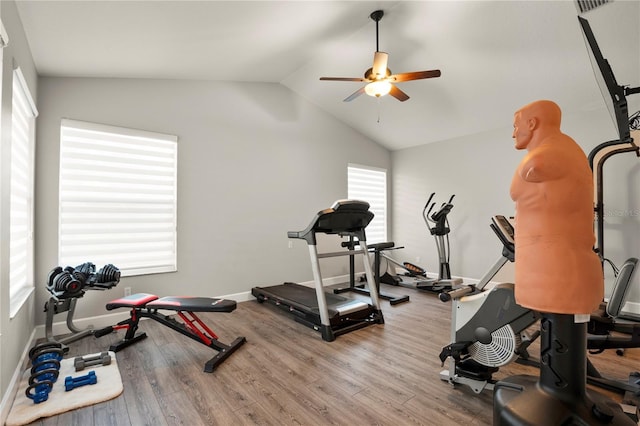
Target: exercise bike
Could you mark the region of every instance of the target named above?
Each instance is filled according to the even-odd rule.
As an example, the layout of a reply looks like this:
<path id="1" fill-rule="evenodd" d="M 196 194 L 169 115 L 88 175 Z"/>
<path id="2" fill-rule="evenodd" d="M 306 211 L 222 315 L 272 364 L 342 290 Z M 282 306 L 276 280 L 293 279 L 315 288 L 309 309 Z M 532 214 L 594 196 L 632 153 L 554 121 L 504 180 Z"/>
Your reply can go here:
<path id="1" fill-rule="evenodd" d="M 452 384 L 466 384 L 477 394 L 486 389 L 492 390 L 497 381 L 491 377 L 502 366 L 514 361 L 539 367 L 541 363 L 530 358 L 527 348 L 541 333 L 537 330 L 530 334 L 526 331 L 542 316 L 538 313 L 515 304 L 513 284 L 498 284 L 487 290 L 483 290 L 506 262 L 515 260 L 514 230 L 509 221 L 502 216 L 494 216 L 490 225 L 503 244 L 502 255 L 495 264 L 475 286 L 466 286 L 438 295 L 443 302 L 452 301 L 452 343 L 443 348 L 440 357 L 443 364 L 449 358 L 449 369 L 440 372 L 440 378 Z M 638 259 L 630 257 L 618 271 L 611 298 L 605 307 L 606 315 L 593 313 L 587 327 L 588 333 L 586 347 L 592 355 L 608 349 L 632 348 L 640 347 L 640 324 L 626 321 L 617 321 L 635 272 Z M 627 382 L 603 377 L 587 357 L 587 383 L 622 394 L 624 403 L 640 406 L 640 372 L 632 372 Z M 627 335 L 622 337 L 613 336 L 612 333 Z"/>
<path id="2" fill-rule="evenodd" d="M 529 309 L 523 308 L 515 302 L 514 285 L 510 283 L 500 283 L 488 289 L 484 289 L 507 261 L 513 262 L 515 257 L 514 231 L 510 222 L 503 216 L 494 216 L 490 226 L 504 246 L 500 258 L 476 285 L 466 285 L 452 291 L 440 293 L 439 298 L 444 302 L 452 301 L 451 338 L 452 343 L 443 348 L 439 358 L 444 364 L 449 357 L 449 368 L 440 372 L 440 378 L 452 384 L 463 384 L 469 386 L 474 392 L 479 394 L 485 389 L 493 389 L 496 382 L 492 376 L 500 367 L 518 359 L 524 363 L 529 363 L 530 359 L 526 348 L 540 335 L 539 330 L 530 334 L 526 331 L 539 319 L 539 314 Z"/>
<path id="3" fill-rule="evenodd" d="M 381 282 L 388 284 L 414 287 L 418 289 L 439 292 L 449 290 L 462 283 L 462 279 L 457 278 L 452 279 L 449 262 L 450 256 L 450 250 L 449 237 L 450 229 L 447 216 L 453 208 L 452 202 L 455 195 L 451 196 L 448 202 L 442 204 L 438 210 L 432 213 L 436 204 L 433 200 L 436 194 L 432 192 L 422 211 L 423 219 L 430 233 L 435 238 L 439 261 L 439 270 L 437 278 L 429 278 L 423 268 L 408 262 L 401 263 L 392 258 L 385 253 L 381 253 L 381 257 L 405 271 L 403 276 L 395 276 L 385 272 L 380 278 Z"/>

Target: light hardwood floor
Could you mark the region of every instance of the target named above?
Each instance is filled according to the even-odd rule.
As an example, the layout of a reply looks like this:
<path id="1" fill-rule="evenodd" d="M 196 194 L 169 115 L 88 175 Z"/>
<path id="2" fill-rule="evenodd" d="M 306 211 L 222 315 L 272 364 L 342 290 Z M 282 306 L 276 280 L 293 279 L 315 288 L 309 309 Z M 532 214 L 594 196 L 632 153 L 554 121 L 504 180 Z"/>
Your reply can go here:
<path id="1" fill-rule="evenodd" d="M 37 421 L 37 425 L 190 425 L 406 425 L 492 425 L 492 393 L 486 390 L 479 396 L 462 386 L 454 387 L 438 379 L 442 369 L 438 355 L 450 339 L 450 305 L 440 302 L 434 294 L 413 289 L 384 286 L 385 293 L 410 294 L 411 302 L 392 306 L 383 301 L 385 324 L 368 327 L 339 337 L 332 343 L 322 341 L 318 333 L 292 320 L 290 316 L 272 306 L 251 301 L 240 303 L 234 312 L 226 314 L 200 314 L 201 318 L 227 343 L 239 336 L 245 336 L 248 342 L 210 374 L 202 372 L 204 363 L 215 354 L 212 350 L 154 321 L 142 321 L 139 329 L 148 333 L 148 338 L 116 354 L 124 386 L 124 393 L 113 400 Z M 630 349 L 620 358 L 612 351 L 589 358 L 604 375 L 626 380 L 629 372 L 640 370 L 640 349 Z M 98 339 L 88 337 L 71 344 L 69 357 L 105 350 L 122 336 L 122 331 Z M 500 369 L 496 377 L 502 378 L 515 374 L 537 374 L 537 369 L 513 363 Z M 537 356 L 538 345 L 531 346 L 531 356 Z"/>

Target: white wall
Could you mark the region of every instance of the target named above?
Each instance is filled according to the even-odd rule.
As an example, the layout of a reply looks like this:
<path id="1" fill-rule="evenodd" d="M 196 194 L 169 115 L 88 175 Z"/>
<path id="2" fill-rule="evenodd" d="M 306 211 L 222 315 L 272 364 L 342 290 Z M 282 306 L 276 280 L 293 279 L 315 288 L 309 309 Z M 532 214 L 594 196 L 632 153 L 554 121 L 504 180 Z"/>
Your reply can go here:
<path id="1" fill-rule="evenodd" d="M 500 256 L 501 244 L 489 227 L 491 216 L 498 214 L 509 216 L 514 214 L 514 205 L 509 193 L 512 176 L 524 153 L 513 148 L 511 117 L 505 117 L 505 127 L 485 133 L 394 152 L 392 156 L 393 215 L 392 228 L 395 244 L 407 247 L 393 255 L 399 260 L 417 262 L 430 271 L 437 272 L 437 252 L 433 237 L 428 232 L 420 215 L 430 192 L 436 192 L 438 203 L 446 201 L 451 194 L 456 194 L 450 216 L 451 266 L 452 275 L 479 279 Z M 609 159 L 605 164 L 605 255 L 619 265 L 628 257 L 640 255 L 640 165 L 640 160 L 633 154 L 620 154 Z M 603 103 L 603 107 L 563 116 L 562 130 L 579 143 L 587 154 L 599 143 L 617 138 L 612 121 Z M 640 286 L 635 283 L 630 299 L 640 303 Z M 607 267 L 607 292 L 612 283 L 611 269 Z M 523 101 L 523 105 L 533 100 Z"/>
<path id="2" fill-rule="evenodd" d="M 178 273 L 123 278 L 118 287 L 106 292 L 89 291 L 79 302 L 76 317 L 81 318 L 105 314 L 105 302 L 122 295 L 124 287 L 132 287 L 132 292 L 146 292 L 162 295 L 187 295 L 220 296 L 249 291 L 253 287 L 279 284 L 285 281 L 310 281 L 312 277 L 307 247 L 303 240 L 294 241 L 293 248 L 288 248 L 287 230 L 304 230 L 316 212 L 347 195 L 347 164 L 351 162 L 389 169 L 390 152 L 350 129 L 279 84 L 232 83 L 161 80 L 56 78 L 40 78 L 37 154 L 36 278 L 43 284 L 50 269 L 57 265 L 58 184 L 59 128 L 61 118 L 68 118 L 178 135 Z M 325 277 L 348 273 L 348 261 L 344 261 L 323 271 Z M 37 306 L 43 306 L 48 295 L 43 285 L 37 288 Z M 44 313 L 37 312 L 36 324 L 44 323 Z"/>
<path id="3" fill-rule="evenodd" d="M 0 7 L 0 17 L 9 35 L 9 45 L 2 50 L 2 77 L 0 122 L 1 126 L 0 137 L 0 173 L 2 177 L 0 187 L 0 361 L 0 393 L 2 400 L 0 407 L 0 420 L 5 413 L 7 398 L 13 397 L 5 392 L 16 377 L 18 364 L 23 354 L 23 350 L 30 340 L 34 327 L 34 298 L 30 297 L 13 318 L 9 318 L 9 235 L 10 163 L 11 141 L 11 123 L 13 71 L 15 66 L 20 66 L 32 96 L 37 97 L 37 80 L 36 73 L 31 55 L 14 2 L 10 1 L 2 1 Z"/>

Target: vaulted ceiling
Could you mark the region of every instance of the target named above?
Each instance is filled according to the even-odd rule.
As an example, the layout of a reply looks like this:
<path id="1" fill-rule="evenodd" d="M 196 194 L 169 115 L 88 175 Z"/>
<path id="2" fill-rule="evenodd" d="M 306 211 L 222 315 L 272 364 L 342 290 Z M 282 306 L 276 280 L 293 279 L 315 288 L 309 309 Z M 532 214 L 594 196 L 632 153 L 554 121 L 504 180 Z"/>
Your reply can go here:
<path id="1" fill-rule="evenodd" d="M 511 125 L 513 110 L 536 99 L 554 99 L 568 115 L 604 107 L 577 19 L 578 10 L 572 1 L 209 1 L 42 1 L 18 0 L 17 6 L 39 75 L 56 76 L 185 79 L 281 83 L 355 129 L 393 150 L 474 134 Z M 640 86 L 640 1 L 614 1 L 582 15 L 590 21 L 604 55 L 609 61 L 620 84 Z M 363 95 L 348 103 L 342 100 L 362 86 L 358 82 L 319 81 L 320 76 L 359 77 L 372 65 L 376 44 L 375 23 L 368 16 L 380 8 L 385 14 L 379 24 L 379 49 L 389 53 L 389 68 L 394 72 L 440 69 L 442 77 L 401 83 L 399 87 L 411 97 L 405 103 L 388 96 L 378 99 Z M 637 110 L 640 100 L 630 99 L 631 112 Z"/>

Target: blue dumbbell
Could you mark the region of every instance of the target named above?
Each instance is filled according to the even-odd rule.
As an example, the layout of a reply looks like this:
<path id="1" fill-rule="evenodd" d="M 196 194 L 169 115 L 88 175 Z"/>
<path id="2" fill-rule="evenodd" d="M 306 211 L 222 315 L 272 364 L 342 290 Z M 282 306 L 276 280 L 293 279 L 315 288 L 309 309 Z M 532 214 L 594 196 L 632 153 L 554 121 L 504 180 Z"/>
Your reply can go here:
<path id="1" fill-rule="evenodd" d="M 30 372 L 31 372 L 31 375 L 38 375 L 35 373 L 37 373 L 43 370 L 50 369 L 54 369 L 59 370 L 60 368 L 60 361 L 55 359 L 51 359 L 49 360 L 42 361 L 40 362 L 32 365 Z"/>
<path id="2" fill-rule="evenodd" d="M 25 393 L 27 397 L 33 400 L 35 404 L 37 404 L 47 400 L 48 396 L 51 391 L 53 387 L 53 382 L 50 380 L 45 380 L 41 382 L 35 382 L 29 385 L 26 390 Z M 33 390 L 33 393 L 29 392 Z"/>
<path id="3" fill-rule="evenodd" d="M 56 381 L 59 375 L 59 370 L 55 368 L 45 369 L 41 370 L 34 374 L 29 377 L 28 384 L 31 385 L 35 383 L 42 383 L 46 381 L 50 381 L 53 383 Z"/>
<path id="4" fill-rule="evenodd" d="M 62 350 L 63 348 L 62 344 L 58 342 L 49 341 L 41 343 L 31 348 L 29 352 L 29 359 L 32 360 L 36 357 L 36 352 L 40 353 L 47 352 L 51 350 L 60 349 Z"/>
<path id="5" fill-rule="evenodd" d="M 69 391 L 82 386 L 88 385 L 92 385 L 97 383 L 97 377 L 95 371 L 88 371 L 88 374 L 81 376 L 76 377 L 68 376 L 65 379 L 65 391 Z"/>
<path id="6" fill-rule="evenodd" d="M 59 361 L 63 359 L 63 349 L 57 348 L 45 348 L 35 352 L 32 358 L 32 364 L 34 365 L 43 362 L 51 360 L 57 360 Z"/>

